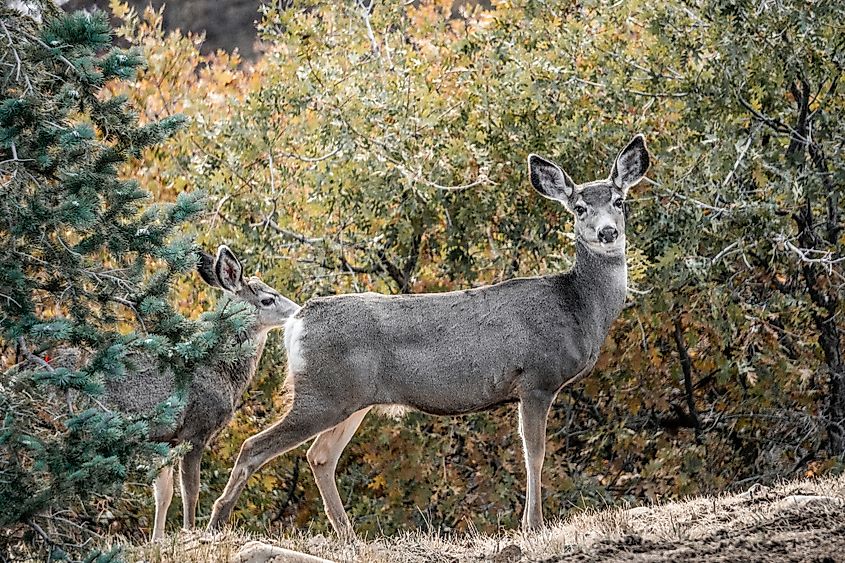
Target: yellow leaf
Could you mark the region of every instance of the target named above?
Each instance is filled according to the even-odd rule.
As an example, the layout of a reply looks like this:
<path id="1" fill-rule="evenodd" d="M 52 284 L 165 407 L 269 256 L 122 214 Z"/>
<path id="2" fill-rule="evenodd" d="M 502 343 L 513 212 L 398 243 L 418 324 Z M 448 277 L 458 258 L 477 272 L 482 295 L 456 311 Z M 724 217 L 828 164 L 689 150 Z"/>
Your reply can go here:
<path id="1" fill-rule="evenodd" d="M 263 489 L 267 491 L 271 491 L 275 489 L 278 481 L 274 475 L 270 474 L 265 474 L 260 478 L 260 482 Z"/>
<path id="2" fill-rule="evenodd" d="M 369 489 L 374 490 L 379 490 L 383 489 L 386 485 L 386 481 L 382 475 L 378 475 L 367 485 Z"/>

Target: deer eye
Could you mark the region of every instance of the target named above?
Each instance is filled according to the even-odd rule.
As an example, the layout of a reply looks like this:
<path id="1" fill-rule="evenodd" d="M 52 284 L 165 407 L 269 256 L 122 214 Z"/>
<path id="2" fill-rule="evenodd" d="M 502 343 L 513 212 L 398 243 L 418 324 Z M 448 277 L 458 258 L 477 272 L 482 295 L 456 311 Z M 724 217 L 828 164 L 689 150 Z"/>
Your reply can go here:
<path id="1" fill-rule="evenodd" d="M 623 207 L 623 203 L 624 203 L 622 198 L 619 198 L 614 201 L 614 206 L 620 209 Z"/>
<path id="2" fill-rule="evenodd" d="M 270 297 L 266 298 L 261 301 L 262 306 L 268 307 L 274 303 L 274 298 Z"/>
<path id="3" fill-rule="evenodd" d="M 585 206 L 579 204 L 574 207 L 575 213 L 580 217 L 581 217 L 585 214 L 587 210 Z"/>

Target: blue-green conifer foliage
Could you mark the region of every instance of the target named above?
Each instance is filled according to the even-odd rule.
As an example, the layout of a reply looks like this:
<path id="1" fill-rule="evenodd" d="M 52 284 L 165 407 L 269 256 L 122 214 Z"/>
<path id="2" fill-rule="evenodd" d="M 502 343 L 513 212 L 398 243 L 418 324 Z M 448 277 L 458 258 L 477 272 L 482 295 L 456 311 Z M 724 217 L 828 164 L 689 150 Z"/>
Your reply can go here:
<path id="1" fill-rule="evenodd" d="M 58 558 L 71 557 L 70 546 L 97 516 L 88 506 L 92 499 L 118 495 L 133 472 L 149 478 L 169 448 L 148 441 L 149 427 L 172 420 L 184 398 L 177 396 L 149 415 L 131 417 L 111 410 L 102 396 L 103 383 L 137 367 L 137 358 L 158 362 L 185 386 L 196 366 L 213 358 L 224 361 L 244 352 L 241 336 L 250 320 L 242 309 L 224 306 L 197 322 L 182 317 L 169 300 L 169 289 L 174 279 L 191 274 L 197 258 L 194 242 L 178 230 L 203 210 L 202 196 L 183 193 L 172 203 L 156 204 L 134 179 L 121 177 L 120 166 L 172 135 L 185 121 L 178 116 L 142 125 L 124 97 L 108 94 L 107 83 L 131 78 L 143 61 L 137 50 L 114 48 L 108 16 L 100 12 L 65 14 L 45 5 L 41 22 L 3 7 L 0 20 L 2 70 L 0 105 L 0 525 L 0 556 L 14 559 L 16 551 L 28 545 Z"/>

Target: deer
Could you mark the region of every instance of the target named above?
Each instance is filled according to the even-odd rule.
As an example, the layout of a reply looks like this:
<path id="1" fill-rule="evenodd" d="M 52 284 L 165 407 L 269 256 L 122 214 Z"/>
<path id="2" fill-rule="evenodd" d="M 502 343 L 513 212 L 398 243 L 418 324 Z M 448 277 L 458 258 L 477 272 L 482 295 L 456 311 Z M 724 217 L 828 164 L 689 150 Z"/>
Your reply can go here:
<path id="1" fill-rule="evenodd" d="M 188 387 L 185 405 L 174 426 L 151 429 L 149 439 L 173 445 L 187 443 L 192 447 L 179 462 L 183 511 L 183 528 L 194 528 L 200 487 L 200 470 L 203 450 L 230 421 L 239 405 L 242 396 L 254 376 L 270 330 L 282 327 L 299 306 L 283 296 L 256 277 L 244 279 L 242 265 L 227 245 L 220 245 L 215 256 L 200 251 L 197 269 L 201 278 L 210 286 L 223 290 L 233 301 L 244 302 L 255 308 L 256 319 L 245 338 L 253 345 L 254 352 L 233 362 L 198 367 Z M 157 362 L 143 356 L 135 359 L 137 367 L 122 378 L 105 382 L 105 398 L 110 407 L 125 413 L 148 412 L 177 392 L 173 374 L 160 368 Z M 157 474 L 153 484 L 155 512 L 151 541 L 163 539 L 167 511 L 173 498 L 173 465 L 166 465 Z"/>
<path id="2" fill-rule="evenodd" d="M 536 277 L 517 278 L 487 286 L 453 292 L 389 295 L 368 292 L 311 298 L 286 321 L 284 333 L 288 372 L 283 389 L 289 403 L 281 420 L 244 441 L 224 489 L 214 504 L 207 530 L 211 534 L 227 521 L 250 476 L 274 458 L 315 437 L 306 454 L 331 525 L 340 538 L 351 540 L 356 536 L 336 488 L 335 473 L 339 458 L 369 410 L 396 407 L 449 416 L 479 412 L 509 403 L 518 403 L 518 423 L 527 475 L 527 489 L 521 525 L 525 531 L 542 527 L 541 473 L 545 454 L 547 416 L 558 392 L 584 378 L 594 367 L 611 325 L 623 309 L 627 294 L 627 273 L 624 204 L 628 190 L 641 181 L 650 166 L 650 157 L 642 135 L 636 135 L 618 154 L 607 178 L 577 185 L 558 165 L 537 155 L 528 155 L 530 185 L 541 195 L 562 205 L 574 215 L 575 263 L 569 271 Z"/>

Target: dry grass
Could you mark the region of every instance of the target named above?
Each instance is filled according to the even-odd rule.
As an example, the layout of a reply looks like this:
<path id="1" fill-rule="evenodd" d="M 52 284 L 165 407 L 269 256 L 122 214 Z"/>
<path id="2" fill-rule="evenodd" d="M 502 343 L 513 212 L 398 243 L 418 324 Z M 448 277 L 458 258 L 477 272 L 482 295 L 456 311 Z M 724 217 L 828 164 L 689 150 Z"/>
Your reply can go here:
<path id="1" fill-rule="evenodd" d="M 742 494 L 695 498 L 652 506 L 582 512 L 550 525 L 540 532 L 527 534 L 516 531 L 495 536 L 472 534 L 455 539 L 417 532 L 347 544 L 322 536 L 298 535 L 258 538 L 231 532 L 210 538 L 197 534 L 170 535 L 164 542 L 131 547 L 127 555 L 130 561 L 167 562 L 228 562 L 246 542 L 256 540 L 337 561 L 359 561 L 367 563 L 489 561 L 500 563 L 515 561 L 714 561 L 845 561 L 845 476 L 779 485 L 772 488 L 756 487 Z M 281 563 L 287 560 L 277 556 L 272 563 Z"/>

